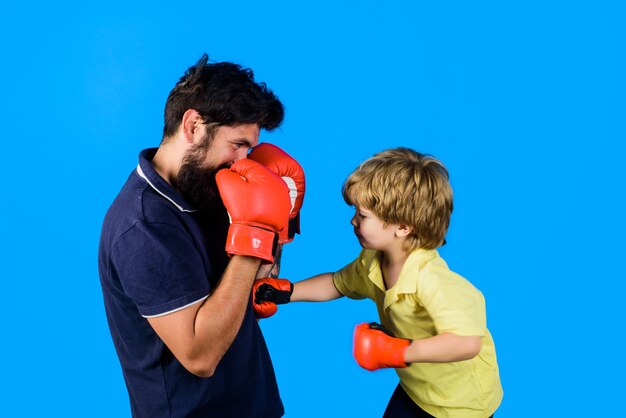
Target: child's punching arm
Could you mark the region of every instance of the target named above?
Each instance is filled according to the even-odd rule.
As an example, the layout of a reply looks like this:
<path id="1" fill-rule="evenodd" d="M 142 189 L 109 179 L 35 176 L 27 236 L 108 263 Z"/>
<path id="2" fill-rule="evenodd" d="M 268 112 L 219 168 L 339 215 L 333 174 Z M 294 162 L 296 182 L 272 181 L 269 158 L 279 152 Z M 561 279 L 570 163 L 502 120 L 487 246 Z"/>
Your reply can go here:
<path id="1" fill-rule="evenodd" d="M 252 291 L 253 293 L 253 305 L 255 313 L 258 318 L 266 318 L 276 313 L 277 309 L 277 305 L 298 301 L 326 301 L 336 299 L 343 296 L 336 288 L 333 283 L 333 273 L 323 273 L 299 282 L 293 283 L 286 279 L 274 278 L 264 278 L 255 281 Z"/>

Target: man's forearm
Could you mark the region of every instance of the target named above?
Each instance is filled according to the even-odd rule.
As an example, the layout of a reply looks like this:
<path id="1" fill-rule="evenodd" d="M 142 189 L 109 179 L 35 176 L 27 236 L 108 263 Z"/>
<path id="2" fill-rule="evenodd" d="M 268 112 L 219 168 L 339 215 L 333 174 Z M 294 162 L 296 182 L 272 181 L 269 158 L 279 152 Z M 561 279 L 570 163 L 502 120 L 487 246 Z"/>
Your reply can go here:
<path id="1" fill-rule="evenodd" d="M 278 278 L 280 271 L 280 266 L 282 255 L 282 244 L 278 244 L 276 250 L 274 257 L 274 263 L 270 264 L 261 264 L 258 270 L 255 278 L 258 279 L 270 277 L 271 278 Z"/>
<path id="2" fill-rule="evenodd" d="M 231 345 L 241 326 L 250 295 L 252 283 L 260 264 L 260 259 L 252 257 L 235 255 L 231 259 L 216 289 L 204 302 L 197 312 L 194 323 L 194 343 L 196 359 L 206 370 L 206 374 L 211 375 L 213 371 L 225 353 Z"/>

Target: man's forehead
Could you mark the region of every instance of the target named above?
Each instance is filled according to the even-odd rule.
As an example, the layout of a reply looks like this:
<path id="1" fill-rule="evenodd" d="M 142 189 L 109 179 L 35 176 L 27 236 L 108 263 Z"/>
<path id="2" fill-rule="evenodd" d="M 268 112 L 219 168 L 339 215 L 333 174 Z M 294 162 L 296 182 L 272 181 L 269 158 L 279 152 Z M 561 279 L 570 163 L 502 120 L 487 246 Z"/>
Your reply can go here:
<path id="1" fill-rule="evenodd" d="M 241 125 L 228 126 L 224 125 L 219 127 L 216 135 L 230 141 L 239 141 L 248 143 L 252 146 L 256 146 L 258 143 L 260 135 L 260 128 L 258 124 L 239 124 Z"/>

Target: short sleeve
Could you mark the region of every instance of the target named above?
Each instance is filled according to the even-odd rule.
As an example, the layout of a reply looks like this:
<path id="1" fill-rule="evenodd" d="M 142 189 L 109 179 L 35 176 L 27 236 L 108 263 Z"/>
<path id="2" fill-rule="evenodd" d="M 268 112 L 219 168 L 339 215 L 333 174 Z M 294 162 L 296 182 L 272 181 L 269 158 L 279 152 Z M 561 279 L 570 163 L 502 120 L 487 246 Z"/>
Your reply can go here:
<path id="1" fill-rule="evenodd" d="M 206 298 L 210 292 L 209 275 L 203 264 L 201 255 L 189 236 L 183 228 L 167 224 L 141 223 L 136 224 L 115 242 L 111 257 L 111 262 L 125 292 L 135 303 L 141 315 L 145 317 L 158 316 L 180 309 Z"/>
<path id="2" fill-rule="evenodd" d="M 333 274 L 333 282 L 338 291 L 350 299 L 356 299 L 373 298 L 371 281 L 368 278 L 368 273 L 366 268 L 363 263 L 363 250 L 360 255 L 352 262 L 348 264 L 338 271 Z"/>
<path id="3" fill-rule="evenodd" d="M 483 336 L 487 333 L 485 301 L 482 293 L 463 277 L 447 269 L 424 271 L 420 278 L 419 289 L 419 298 L 433 320 L 438 333 L 448 332 L 463 336 Z"/>

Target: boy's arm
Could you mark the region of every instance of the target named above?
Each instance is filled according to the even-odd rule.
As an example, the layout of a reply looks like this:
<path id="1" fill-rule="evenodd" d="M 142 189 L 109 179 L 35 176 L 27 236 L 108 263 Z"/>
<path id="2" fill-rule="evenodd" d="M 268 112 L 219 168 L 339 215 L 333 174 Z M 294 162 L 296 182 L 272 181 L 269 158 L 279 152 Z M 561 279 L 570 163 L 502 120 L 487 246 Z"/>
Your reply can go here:
<path id="1" fill-rule="evenodd" d="M 323 273 L 301 281 L 294 283 L 294 288 L 290 300 L 291 302 L 300 301 L 319 302 L 333 300 L 344 296 L 338 291 L 333 282 L 333 273 Z"/>
<path id="2" fill-rule="evenodd" d="M 354 355 L 359 365 L 369 370 L 375 370 L 388 367 L 405 368 L 410 363 L 426 362 L 430 363 L 445 362 L 453 362 L 471 359 L 479 353 L 481 346 L 481 336 L 461 336 L 450 333 L 444 333 L 431 337 L 413 341 L 393 336 L 387 329 L 376 323 L 361 323 L 355 328 L 354 339 Z"/>
<path id="3" fill-rule="evenodd" d="M 428 362 L 453 362 L 471 359 L 479 353 L 481 348 L 481 336 L 462 336 L 451 333 L 443 333 L 432 337 L 412 341 L 408 347 L 405 354 L 405 360 L 407 363 Z"/>
<path id="4" fill-rule="evenodd" d="M 333 283 L 333 273 L 325 273 L 310 278 L 294 284 L 287 279 L 273 278 L 270 277 L 256 280 L 252 288 L 253 308 L 257 318 L 266 318 L 274 315 L 277 311 L 277 305 L 284 304 L 295 301 L 326 301 L 336 299 L 343 296 L 335 287 Z"/>

